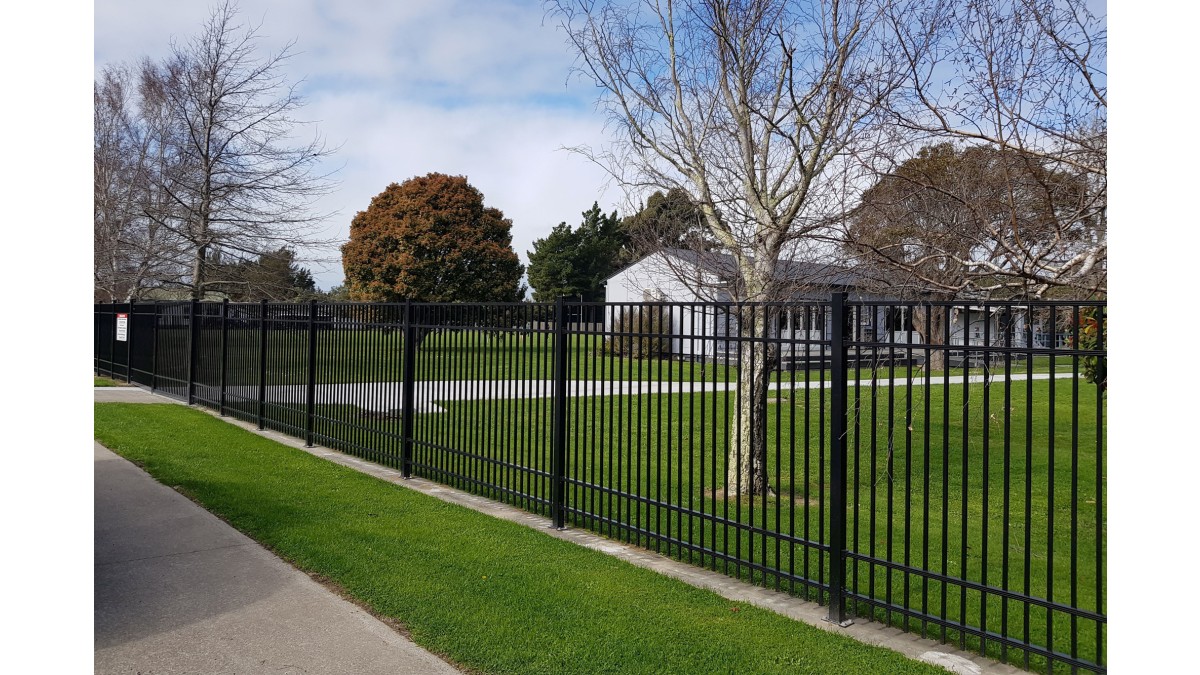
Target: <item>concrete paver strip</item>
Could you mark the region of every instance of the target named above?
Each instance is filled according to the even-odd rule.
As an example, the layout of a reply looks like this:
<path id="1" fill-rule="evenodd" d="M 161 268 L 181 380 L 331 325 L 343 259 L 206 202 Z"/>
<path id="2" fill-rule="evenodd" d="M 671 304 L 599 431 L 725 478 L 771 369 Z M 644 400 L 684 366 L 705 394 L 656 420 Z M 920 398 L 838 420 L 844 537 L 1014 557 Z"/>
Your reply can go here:
<path id="1" fill-rule="evenodd" d="M 331 592 L 208 512 L 97 443 L 95 447 L 95 553 L 94 664 L 96 673 L 380 673 L 448 674 L 460 672 L 361 609 Z M 103 397 L 122 401 L 142 397 Z M 144 393 L 151 401 L 162 402 L 161 398 Z"/>
<path id="2" fill-rule="evenodd" d="M 111 402 L 124 403 L 181 403 L 176 400 L 153 394 L 146 390 L 136 386 L 126 387 L 94 387 L 94 402 L 99 403 Z"/>

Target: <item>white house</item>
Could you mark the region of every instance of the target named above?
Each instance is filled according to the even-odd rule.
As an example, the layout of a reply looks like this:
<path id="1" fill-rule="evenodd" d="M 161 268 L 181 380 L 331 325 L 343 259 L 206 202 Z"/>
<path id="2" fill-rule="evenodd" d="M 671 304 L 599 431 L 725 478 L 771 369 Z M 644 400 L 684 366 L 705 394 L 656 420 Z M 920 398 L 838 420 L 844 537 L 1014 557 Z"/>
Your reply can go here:
<path id="1" fill-rule="evenodd" d="M 737 319 L 711 303 L 729 302 L 728 283 L 735 277 L 733 257 L 719 253 L 703 253 L 680 249 L 664 249 L 618 271 L 606 280 L 606 303 L 632 303 L 655 302 L 684 303 L 664 308 L 664 319 L 671 323 L 671 354 L 685 358 L 723 358 L 728 347 L 722 336 L 737 332 Z M 802 279 L 806 284 L 790 299 L 798 303 L 827 301 L 833 292 L 847 292 L 855 300 L 879 299 L 864 292 L 858 274 L 837 266 L 791 261 L 781 261 L 782 273 L 793 279 Z M 801 341 L 829 339 L 832 327 L 831 316 L 822 308 L 814 304 L 803 308 L 790 308 L 780 313 L 775 326 L 770 327 L 769 335 L 802 342 L 781 344 L 785 358 L 794 347 L 803 350 L 806 345 Z M 605 317 L 605 331 L 612 330 L 612 322 L 620 308 L 610 308 Z M 819 345 L 811 345 L 813 351 L 819 351 Z"/>
<path id="2" fill-rule="evenodd" d="M 729 301 L 728 284 L 735 277 L 733 257 L 719 253 L 702 253 L 679 249 L 663 249 L 616 272 L 606 280 L 606 303 L 666 302 L 662 319 L 671 323 L 671 355 L 682 358 L 723 359 L 728 345 L 721 337 L 737 332 L 737 318 L 724 312 L 719 303 Z M 829 301 L 832 293 L 846 292 L 851 302 L 896 302 L 901 299 L 870 290 L 864 273 L 831 265 L 781 260 L 781 273 L 803 282 L 790 300 L 801 305 L 781 312 L 768 335 L 782 337 L 781 356 L 787 359 L 795 351 L 819 352 L 821 346 L 804 342 L 831 339 L 833 319 L 820 303 Z M 1026 330 L 1028 308 L 1023 306 L 986 306 L 981 301 L 967 301 L 950 312 L 950 345 L 984 346 L 984 332 L 993 346 L 1025 347 L 1031 332 Z M 923 341 L 913 327 L 910 307 L 883 304 L 874 307 L 850 306 L 856 341 L 918 345 Z M 609 332 L 622 307 L 608 307 L 603 328 Z M 952 362 L 962 357 L 951 353 Z"/>

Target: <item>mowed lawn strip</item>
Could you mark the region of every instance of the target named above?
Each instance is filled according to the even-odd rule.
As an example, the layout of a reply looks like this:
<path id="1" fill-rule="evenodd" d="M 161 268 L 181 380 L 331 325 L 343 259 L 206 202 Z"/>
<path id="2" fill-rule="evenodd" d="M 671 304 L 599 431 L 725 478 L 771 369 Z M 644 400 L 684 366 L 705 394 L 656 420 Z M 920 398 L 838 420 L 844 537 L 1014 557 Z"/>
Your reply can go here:
<path id="1" fill-rule="evenodd" d="M 142 466 L 159 481 L 180 490 L 301 569 L 328 578 L 377 613 L 401 621 L 417 643 L 475 671 L 491 673 L 774 673 L 882 672 L 893 673 L 945 673 L 939 669 L 687 585 L 576 545 L 387 483 L 244 431 L 198 411 L 174 405 L 96 404 L 95 436 L 101 443 Z"/>

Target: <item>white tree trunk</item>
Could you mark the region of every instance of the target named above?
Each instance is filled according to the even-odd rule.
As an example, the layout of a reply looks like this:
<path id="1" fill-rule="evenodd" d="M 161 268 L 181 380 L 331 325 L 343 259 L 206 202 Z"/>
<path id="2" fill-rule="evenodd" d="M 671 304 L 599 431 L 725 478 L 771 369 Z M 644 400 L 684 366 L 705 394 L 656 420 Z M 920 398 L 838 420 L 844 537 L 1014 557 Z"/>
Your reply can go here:
<path id="1" fill-rule="evenodd" d="M 767 454 L 766 421 L 771 352 L 762 340 L 768 333 L 768 315 L 762 306 L 745 307 L 738 316 L 741 338 L 755 338 L 740 343 L 738 363 L 737 416 L 731 423 L 733 427 L 729 434 L 732 439 L 727 456 L 727 495 L 733 497 L 760 495 L 770 490 L 767 472 Z"/>

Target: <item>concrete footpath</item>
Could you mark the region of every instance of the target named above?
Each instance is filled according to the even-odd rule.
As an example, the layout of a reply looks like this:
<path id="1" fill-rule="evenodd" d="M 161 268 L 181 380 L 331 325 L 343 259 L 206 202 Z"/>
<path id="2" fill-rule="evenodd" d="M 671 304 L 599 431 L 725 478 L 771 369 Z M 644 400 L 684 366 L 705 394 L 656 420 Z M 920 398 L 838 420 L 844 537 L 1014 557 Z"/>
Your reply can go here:
<path id="1" fill-rule="evenodd" d="M 95 519 L 94 666 L 97 674 L 234 673 L 276 673 L 435 674 L 459 672 L 366 612 L 339 597 L 181 495 L 157 482 L 137 467 L 97 443 L 94 447 Z M 165 402 L 162 398 L 129 387 L 96 392 L 95 400 Z"/>

